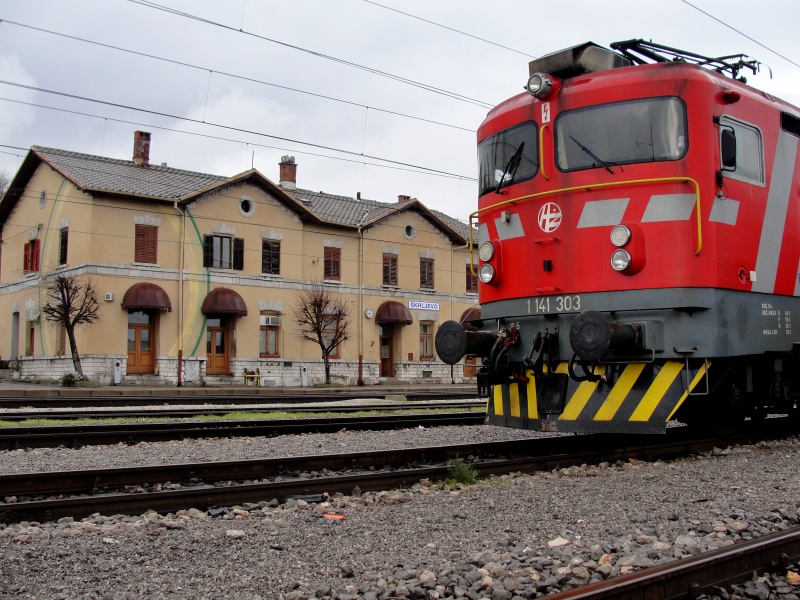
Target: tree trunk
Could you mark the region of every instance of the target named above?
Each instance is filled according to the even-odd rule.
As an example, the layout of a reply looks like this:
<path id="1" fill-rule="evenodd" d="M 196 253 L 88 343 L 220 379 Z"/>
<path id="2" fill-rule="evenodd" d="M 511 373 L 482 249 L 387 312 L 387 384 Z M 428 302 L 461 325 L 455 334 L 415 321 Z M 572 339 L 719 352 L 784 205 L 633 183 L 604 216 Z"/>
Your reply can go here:
<path id="1" fill-rule="evenodd" d="M 330 363 L 329 354 L 325 351 L 323 354 L 324 361 L 325 375 L 325 384 L 331 384 Z"/>
<path id="2" fill-rule="evenodd" d="M 83 380 L 85 379 L 74 334 L 74 327 L 66 326 L 65 328 L 67 332 L 74 368 L 78 375 L 79 380 Z"/>

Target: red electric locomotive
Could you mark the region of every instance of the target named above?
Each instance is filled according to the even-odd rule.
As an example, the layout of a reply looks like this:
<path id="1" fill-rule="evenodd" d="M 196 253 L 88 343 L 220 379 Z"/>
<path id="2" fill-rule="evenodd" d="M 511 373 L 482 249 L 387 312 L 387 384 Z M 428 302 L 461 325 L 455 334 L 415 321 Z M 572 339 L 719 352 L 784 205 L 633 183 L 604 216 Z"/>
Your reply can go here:
<path id="1" fill-rule="evenodd" d="M 477 220 L 481 314 L 480 331 L 468 331 L 452 320 L 440 326 L 436 340 L 438 355 L 451 365 L 470 353 L 484 358 L 478 385 L 489 393 L 488 422 L 499 425 L 553 431 L 657 433 L 673 418 L 728 427 L 743 419 L 777 411 L 798 413 L 800 326 L 792 327 L 800 313 L 800 213 L 798 168 L 800 109 L 749 86 L 739 74 L 744 68 L 756 72 L 760 64 L 741 55 L 711 58 L 639 40 L 611 44 L 611 50 L 589 43 L 531 61 L 527 91 L 492 109 L 478 131 L 480 207 L 471 217 Z"/>

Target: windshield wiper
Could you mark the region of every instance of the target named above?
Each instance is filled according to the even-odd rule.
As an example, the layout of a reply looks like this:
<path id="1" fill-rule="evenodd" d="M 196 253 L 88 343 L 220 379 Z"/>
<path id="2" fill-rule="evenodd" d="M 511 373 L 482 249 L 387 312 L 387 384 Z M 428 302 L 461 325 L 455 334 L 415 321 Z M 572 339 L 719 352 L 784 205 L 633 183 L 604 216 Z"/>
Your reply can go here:
<path id="1" fill-rule="evenodd" d="M 596 155 L 588 148 L 571 135 L 569 135 L 569 138 L 572 139 L 578 147 L 608 171 L 608 172 L 613 174 L 614 172 L 610 165 L 601 159 Z"/>
<path id="2" fill-rule="evenodd" d="M 521 161 L 523 148 L 524 148 L 525 142 L 523 141 L 508 162 L 498 182 L 495 193 L 499 193 L 501 188 L 504 187 L 504 182 L 508 173 L 509 176 L 508 181 L 505 185 L 510 185 L 513 181 L 515 173 Z"/>

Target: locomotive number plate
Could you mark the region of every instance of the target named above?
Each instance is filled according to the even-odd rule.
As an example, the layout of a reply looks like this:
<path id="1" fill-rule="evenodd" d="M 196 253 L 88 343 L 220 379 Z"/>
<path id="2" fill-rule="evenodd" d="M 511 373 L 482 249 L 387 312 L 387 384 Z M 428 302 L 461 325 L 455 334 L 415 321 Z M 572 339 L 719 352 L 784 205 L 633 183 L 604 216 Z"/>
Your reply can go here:
<path id="1" fill-rule="evenodd" d="M 565 296 L 553 296 L 537 298 L 528 298 L 527 302 L 528 314 L 546 314 L 566 312 L 573 312 L 581 310 L 581 299 L 580 295 L 569 295 Z"/>

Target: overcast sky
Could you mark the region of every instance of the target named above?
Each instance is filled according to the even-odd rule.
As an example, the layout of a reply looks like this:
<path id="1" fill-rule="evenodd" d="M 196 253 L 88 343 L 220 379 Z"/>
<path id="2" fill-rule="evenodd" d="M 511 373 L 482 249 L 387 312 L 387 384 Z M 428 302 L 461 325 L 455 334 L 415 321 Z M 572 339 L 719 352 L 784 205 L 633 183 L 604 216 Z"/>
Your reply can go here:
<path id="1" fill-rule="evenodd" d="M 641 38 L 707 55 L 748 54 L 771 68 L 748 78 L 750 84 L 800 106 L 800 56 L 795 35 L 800 12 L 798 0 L 668 0 L 547 2 L 530 0 L 375 0 L 166 0 L 4 0 L 0 12 L 0 170 L 14 176 L 28 147 L 39 145 L 130 160 L 135 129 L 152 132 L 151 163 L 228 176 L 254 167 L 277 183 L 280 156 L 294 155 L 298 164 L 298 187 L 389 202 L 401 194 L 416 197 L 428 206 L 464 220 L 477 204 L 475 131 L 490 107 L 523 90 L 531 58 L 591 40 L 605 46 L 614 41 Z"/>

